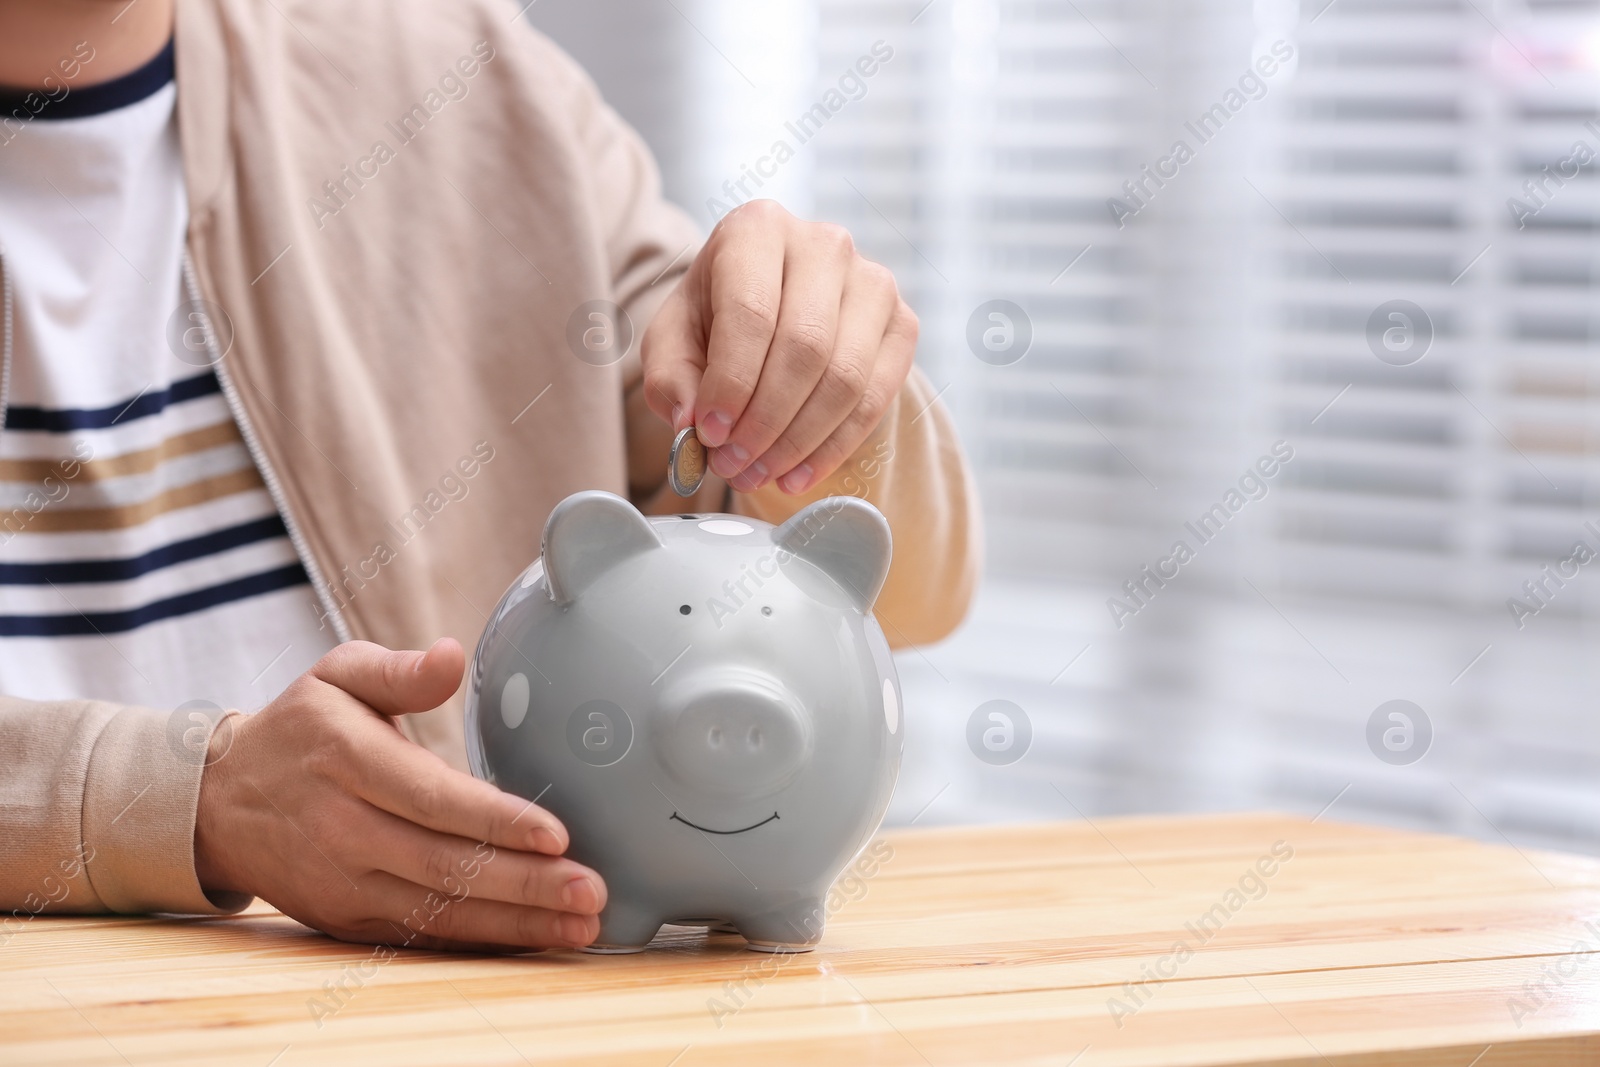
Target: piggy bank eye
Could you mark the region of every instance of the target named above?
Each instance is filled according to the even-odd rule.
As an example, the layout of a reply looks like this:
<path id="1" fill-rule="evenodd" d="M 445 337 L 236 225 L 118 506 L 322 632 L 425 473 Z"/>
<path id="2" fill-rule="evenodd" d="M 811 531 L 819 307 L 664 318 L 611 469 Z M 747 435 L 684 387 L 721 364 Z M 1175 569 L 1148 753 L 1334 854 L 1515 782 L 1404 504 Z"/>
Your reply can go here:
<path id="1" fill-rule="evenodd" d="M 686 616 L 690 614 L 692 610 L 691 606 L 687 604 L 684 604 L 679 607 L 679 613 Z"/>

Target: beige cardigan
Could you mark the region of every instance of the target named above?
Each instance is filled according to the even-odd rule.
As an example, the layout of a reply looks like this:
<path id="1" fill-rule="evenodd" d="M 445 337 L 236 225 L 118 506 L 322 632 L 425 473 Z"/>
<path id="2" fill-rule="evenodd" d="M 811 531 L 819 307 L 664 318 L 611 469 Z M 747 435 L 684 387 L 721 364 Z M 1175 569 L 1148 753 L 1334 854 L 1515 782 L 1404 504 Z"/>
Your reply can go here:
<path id="1" fill-rule="evenodd" d="M 596 487 L 627 494 L 648 511 L 732 509 L 775 522 L 830 491 L 866 495 L 889 517 L 896 539 L 893 566 L 877 612 L 893 644 L 928 642 L 949 633 L 965 612 L 976 580 L 979 532 L 970 480 L 946 412 L 915 371 L 878 431 L 834 478 L 800 499 L 769 489 L 735 495 L 714 478 L 688 503 L 663 486 L 668 430 L 643 405 L 637 354 L 600 368 L 574 358 L 565 340 L 570 316 L 585 301 L 608 298 L 627 309 L 638 336 L 694 255 L 700 237 L 684 214 L 663 200 L 649 153 L 566 55 L 513 19 L 514 5 L 488 0 L 179 0 L 177 22 L 178 117 L 191 215 L 188 241 L 195 286 L 232 323 L 232 343 L 216 370 L 337 636 L 417 649 L 446 634 L 471 649 L 505 585 L 536 553 L 544 517 L 568 493 Z M 194 875 L 193 834 L 200 769 L 169 737 L 170 711 L 87 701 L 36 702 L 0 697 L 0 913 L 0 936 L 37 911 L 212 912 L 242 907 L 244 899 L 207 899 Z M 374 550 L 459 461 L 486 447 L 495 455 L 472 479 L 473 506 L 441 508 L 379 568 Z M 447 707 L 404 721 L 412 738 L 464 767 L 460 693 Z"/>

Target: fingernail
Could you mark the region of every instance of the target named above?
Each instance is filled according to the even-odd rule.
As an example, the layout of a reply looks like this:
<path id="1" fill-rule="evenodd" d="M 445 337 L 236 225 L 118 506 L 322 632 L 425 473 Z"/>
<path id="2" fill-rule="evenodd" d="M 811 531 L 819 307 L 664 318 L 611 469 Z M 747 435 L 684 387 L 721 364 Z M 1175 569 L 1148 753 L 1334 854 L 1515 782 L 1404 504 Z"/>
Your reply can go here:
<path id="1" fill-rule="evenodd" d="M 682 404 L 674 403 L 672 411 L 672 423 L 674 432 L 680 431 L 684 428 L 685 422 L 685 410 Z"/>
<path id="2" fill-rule="evenodd" d="M 713 472 L 724 479 L 732 478 L 740 469 L 740 465 L 735 463 L 724 447 L 712 450 L 710 457 L 710 466 Z"/>
<path id="3" fill-rule="evenodd" d="M 737 466 L 741 468 L 747 464 L 750 458 L 749 451 L 736 443 L 730 442 L 721 447 L 720 451 L 726 454 Z"/>
<path id="4" fill-rule="evenodd" d="M 730 481 L 737 490 L 744 492 L 752 492 L 759 488 L 767 481 L 768 475 L 767 467 L 758 459 Z"/>
<path id="5" fill-rule="evenodd" d="M 719 411 L 712 411 L 699 420 L 697 432 L 703 442 L 713 447 L 719 447 L 725 442 L 732 425 L 732 420 L 725 414 Z"/>
<path id="6" fill-rule="evenodd" d="M 598 895 L 588 878 L 581 876 L 577 876 L 568 881 L 561 891 L 562 906 L 568 910 L 588 913 L 596 910 L 595 906 L 598 902 Z"/>
<path id="7" fill-rule="evenodd" d="M 564 849 L 559 837 L 550 829 L 543 827 L 538 827 L 532 833 L 532 839 L 535 850 L 542 853 L 556 855 L 560 854 Z"/>
<path id="8" fill-rule="evenodd" d="M 808 487 L 813 473 L 809 465 L 801 464 L 790 471 L 779 480 L 779 485 L 782 490 L 791 494 L 796 494 L 802 492 Z"/>
<path id="9" fill-rule="evenodd" d="M 588 921 L 576 915 L 563 915 L 557 921 L 557 931 L 566 942 L 579 946 L 589 943 L 590 938 Z"/>

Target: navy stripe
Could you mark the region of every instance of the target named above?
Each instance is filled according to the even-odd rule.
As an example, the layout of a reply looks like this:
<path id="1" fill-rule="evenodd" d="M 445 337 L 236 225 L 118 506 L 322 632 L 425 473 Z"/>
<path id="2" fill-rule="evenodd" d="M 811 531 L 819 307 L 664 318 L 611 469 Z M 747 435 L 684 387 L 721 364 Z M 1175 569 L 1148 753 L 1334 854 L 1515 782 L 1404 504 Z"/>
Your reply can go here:
<path id="1" fill-rule="evenodd" d="M 0 87 L 0 115 L 15 121 L 69 119 L 104 113 L 134 104 L 156 93 L 175 78 L 174 43 L 170 38 L 161 52 L 139 68 L 111 80 L 75 88 L 71 80 L 55 75 L 48 87 L 29 89 L 8 86 Z"/>
<path id="2" fill-rule="evenodd" d="M 72 431 L 104 428 L 160 413 L 169 406 L 220 392 L 220 383 L 214 372 L 208 370 L 202 374 L 174 382 L 166 389 L 141 394 L 116 404 L 94 409 L 52 409 L 28 406 L 10 406 L 6 410 L 5 428 L 11 430 L 30 430 L 63 433 Z"/>
<path id="3" fill-rule="evenodd" d="M 0 563 L 0 585 L 30 585 L 113 582 L 130 580 L 176 564 L 223 552 L 240 546 L 287 536 L 287 531 L 280 517 L 275 515 L 159 547 L 136 557 L 116 559 L 98 559 L 36 563 Z"/>
<path id="4" fill-rule="evenodd" d="M 152 623 L 310 582 L 300 562 L 291 565 L 157 601 L 135 609 L 85 614 L 22 616 L 0 616 L 0 637 L 54 637 L 127 632 Z"/>

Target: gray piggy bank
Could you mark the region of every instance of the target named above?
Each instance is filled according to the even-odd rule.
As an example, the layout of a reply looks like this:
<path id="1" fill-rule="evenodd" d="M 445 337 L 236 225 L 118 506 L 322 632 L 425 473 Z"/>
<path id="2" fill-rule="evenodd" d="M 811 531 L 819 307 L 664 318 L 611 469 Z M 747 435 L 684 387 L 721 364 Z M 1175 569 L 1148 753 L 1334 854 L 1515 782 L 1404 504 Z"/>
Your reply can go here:
<path id="1" fill-rule="evenodd" d="M 552 810 L 570 831 L 570 856 L 601 873 L 609 893 L 594 951 L 638 952 L 665 923 L 729 927 L 756 950 L 804 951 L 820 940 L 829 886 L 877 829 L 890 799 L 902 754 L 901 694 L 887 643 L 871 611 L 889 568 L 892 539 L 882 514 L 861 499 L 836 496 L 807 507 L 780 527 L 725 513 L 648 519 L 621 497 L 592 490 L 562 500 L 546 522 L 541 555 L 506 592 L 478 645 L 471 670 L 465 723 L 470 764 L 475 775 Z"/>

